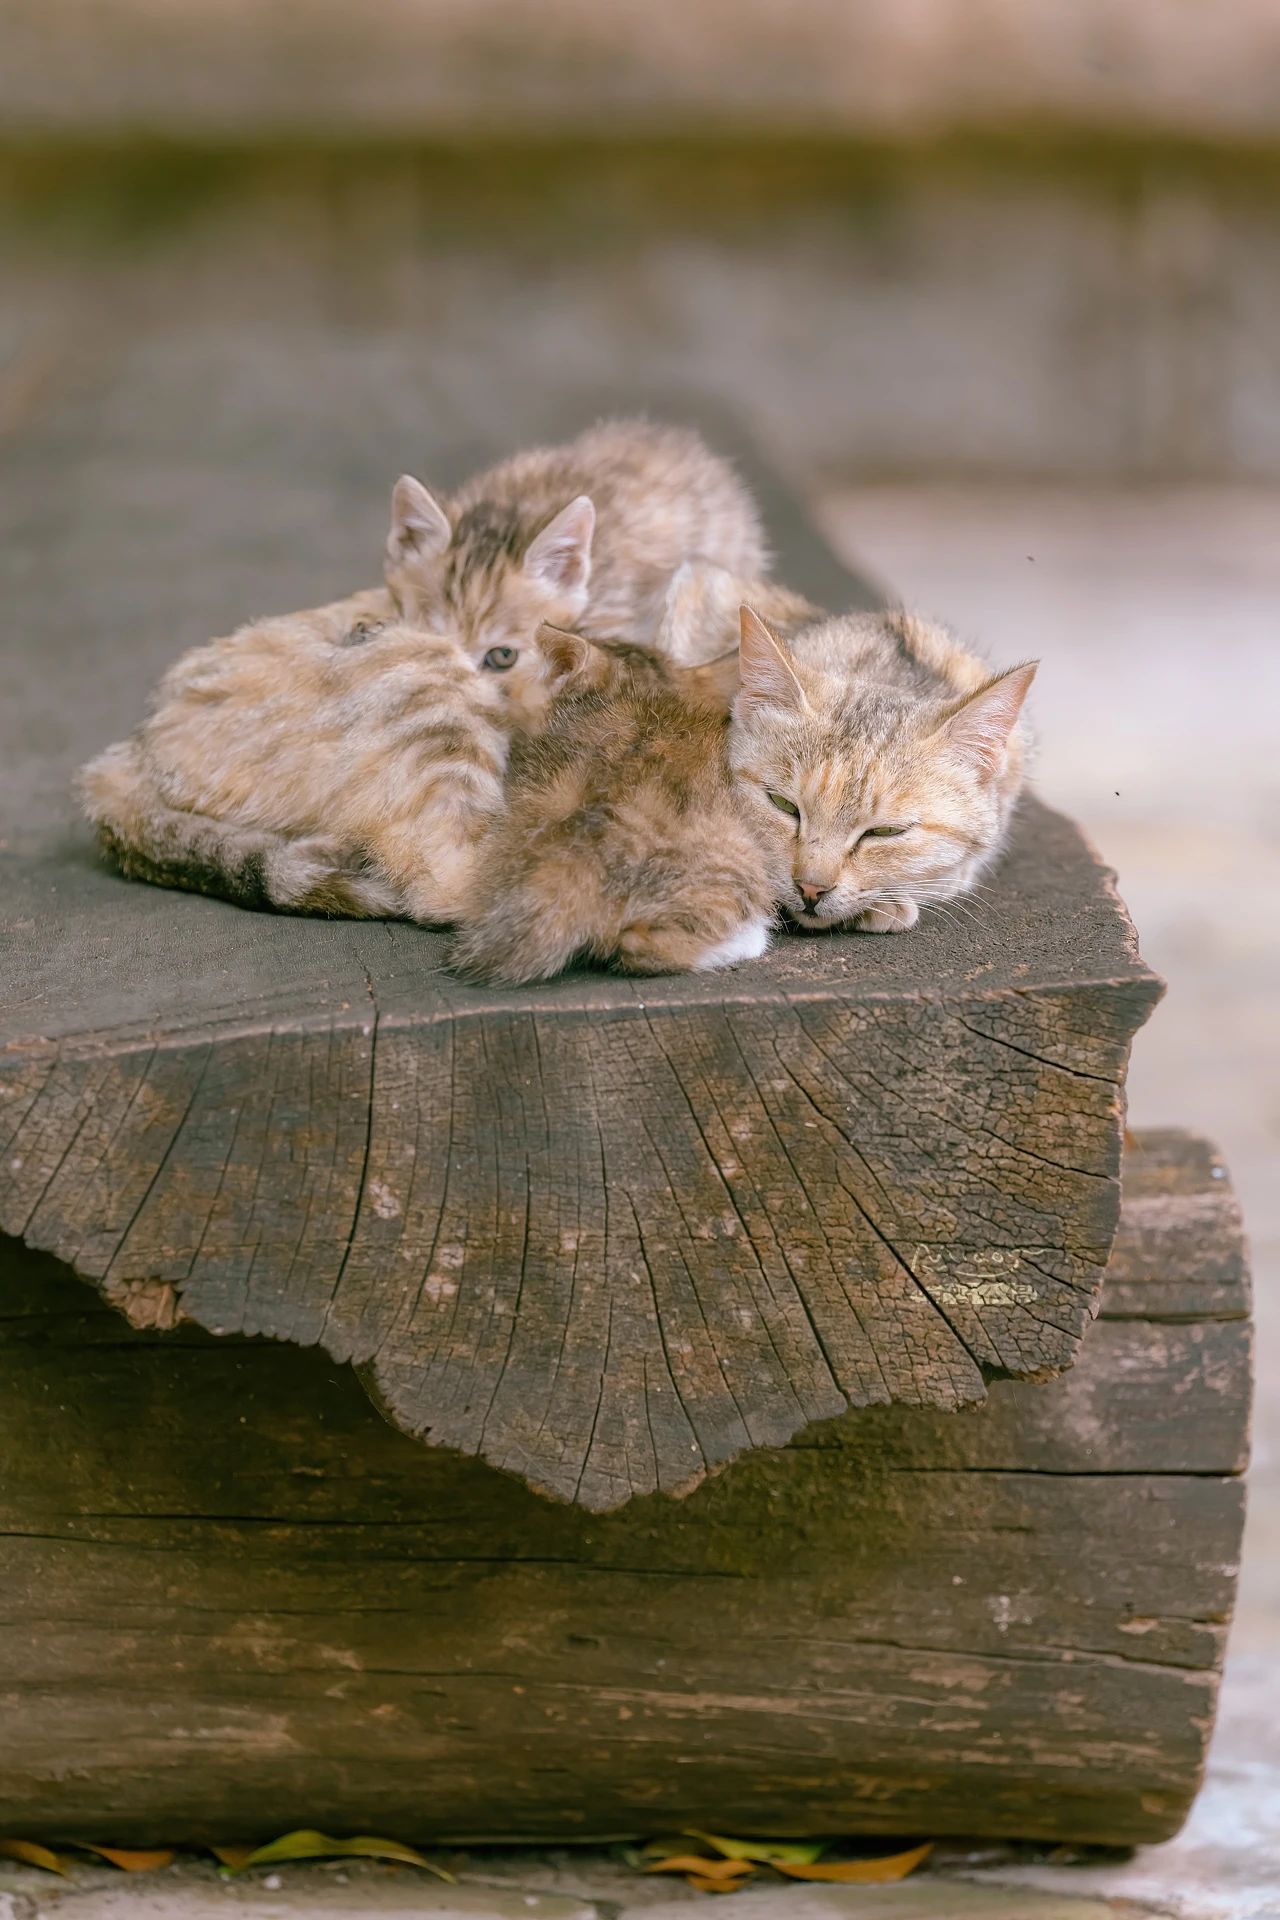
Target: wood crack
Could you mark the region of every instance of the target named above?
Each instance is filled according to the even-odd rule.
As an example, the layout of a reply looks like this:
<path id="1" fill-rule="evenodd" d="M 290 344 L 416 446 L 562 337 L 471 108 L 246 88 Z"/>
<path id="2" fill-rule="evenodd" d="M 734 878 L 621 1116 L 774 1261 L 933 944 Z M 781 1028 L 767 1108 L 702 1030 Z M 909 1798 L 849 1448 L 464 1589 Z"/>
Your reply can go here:
<path id="1" fill-rule="evenodd" d="M 872 1233 L 946 1326 L 972 1362 L 980 1378 L 985 1378 L 987 1368 L 930 1290 L 878 1224 L 851 1185 L 842 1183 L 845 1193 Z M 821 1118 L 827 1119 L 778 1052 L 775 1042 L 774 1050 L 780 1066 Z M 848 1144 L 847 1137 L 840 1128 L 835 1127 L 841 1138 Z"/>
<path id="2" fill-rule="evenodd" d="M 949 1004 L 942 1002 L 946 1015 L 976 1037 L 1020 1055 L 1038 1065 L 1082 1079 L 1093 1081 L 1118 1090 L 1123 1081 L 1115 1077 L 1097 1074 L 1048 1057 L 1020 1045 L 1001 1035 L 994 1034 L 968 1021 Z"/>
<path id="3" fill-rule="evenodd" d="M 204 1082 L 205 1075 L 213 1050 L 211 1044 L 206 1044 L 189 1096 L 156 1168 L 120 1237 L 103 1273 L 103 1285 L 109 1285 L 117 1262 L 123 1253 L 133 1229 L 145 1210 L 158 1184 L 169 1165 L 183 1131 L 194 1108 Z M 146 1277 L 127 1275 L 125 1281 Z"/>

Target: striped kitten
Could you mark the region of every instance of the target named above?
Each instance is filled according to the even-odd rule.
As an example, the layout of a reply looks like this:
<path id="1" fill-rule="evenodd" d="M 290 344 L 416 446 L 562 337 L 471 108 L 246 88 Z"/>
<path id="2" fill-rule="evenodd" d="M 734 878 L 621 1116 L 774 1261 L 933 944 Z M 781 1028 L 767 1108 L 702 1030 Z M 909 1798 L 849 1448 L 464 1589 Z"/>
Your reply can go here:
<path id="1" fill-rule="evenodd" d="M 691 431 L 632 419 L 600 423 L 563 447 L 527 449 L 472 480 L 442 502 L 409 475 L 395 487 L 384 577 L 400 615 L 433 631 L 456 635 L 474 663 L 500 680 L 505 698 L 522 711 L 538 703 L 543 672 L 533 637 L 542 623 L 601 639 L 652 645 L 672 576 L 685 560 L 701 556 L 740 576 L 758 576 L 766 570 L 763 538 L 756 506 L 733 468 Z"/>
<path id="2" fill-rule="evenodd" d="M 415 739 L 425 757 L 441 658 L 459 674 L 466 713 L 480 717 L 476 751 L 490 758 L 487 729 L 535 716 L 539 723 L 572 675 L 580 692 L 626 681 L 634 690 L 673 685 L 686 702 L 725 714 L 738 688 L 736 653 L 695 665 L 705 648 L 695 622 L 711 576 L 722 571 L 694 562 L 681 569 L 668 593 L 653 649 L 615 643 L 605 650 L 547 626 L 533 636 L 538 678 L 526 681 L 526 709 L 519 711 L 501 700 L 494 676 L 478 674 L 444 642 L 395 623 L 385 593 L 371 591 L 321 608 L 251 625 L 182 657 L 156 693 L 151 719 L 134 736 L 98 757 L 81 774 L 82 796 L 105 853 L 126 876 L 224 898 L 244 907 L 354 917 L 447 917 L 448 891 L 413 891 L 408 880 L 419 855 L 413 834 L 407 860 L 398 860 L 385 838 L 392 816 L 438 805 L 425 758 L 408 780 L 402 742 Z M 378 847 L 345 836 L 340 823 L 358 817 L 380 823 Z M 395 684 L 415 690 L 402 715 L 394 715 Z M 350 786 L 348 761 L 360 747 L 359 790 Z M 410 668 L 415 638 L 427 650 L 416 672 Z M 340 726 L 346 758 L 336 760 L 332 732 Z M 376 685 L 393 666 L 401 682 Z M 283 755 L 275 728 L 288 728 Z M 429 875 L 437 856 L 425 854 Z"/>
<path id="3" fill-rule="evenodd" d="M 543 732 L 514 739 L 506 783 L 507 809 L 495 818 L 478 854 L 455 945 L 455 964 L 470 978 L 521 984 L 551 977 L 579 958 L 642 974 L 719 969 L 765 953 L 777 901 L 789 888 L 791 825 L 754 782 L 735 776 L 736 735 L 756 725 L 756 704 L 783 656 L 760 623 L 743 633 L 739 664 L 741 684 L 732 718 L 712 705 L 692 706 L 671 688 L 602 666 L 610 650 L 598 648 L 552 710 Z"/>
<path id="4" fill-rule="evenodd" d="M 479 673 L 455 641 L 381 619 L 384 595 L 366 594 L 307 613 L 263 621 L 188 652 L 165 674 L 148 720 L 130 737 L 91 761 L 79 777 L 84 804 L 105 851 L 127 876 L 233 899 L 243 905 L 357 917 L 401 915 L 428 922 L 451 920 L 469 876 L 475 843 L 501 803 L 509 718 L 492 677 Z"/>
<path id="5" fill-rule="evenodd" d="M 780 897 L 794 923 L 807 928 L 850 926 L 870 933 L 904 932 L 916 924 L 921 904 L 952 899 L 973 885 L 1000 850 L 1024 777 L 1027 744 L 1019 716 L 1037 666 L 1035 662 L 994 674 L 941 627 L 900 611 L 856 614 L 818 621 L 793 633 L 788 650 L 777 646 L 766 698 L 757 699 L 754 724 L 734 730 L 731 756 L 736 775 L 753 783 L 788 822 L 792 839 L 789 883 Z M 765 622 L 744 606 L 743 633 L 759 648 L 770 636 Z"/>

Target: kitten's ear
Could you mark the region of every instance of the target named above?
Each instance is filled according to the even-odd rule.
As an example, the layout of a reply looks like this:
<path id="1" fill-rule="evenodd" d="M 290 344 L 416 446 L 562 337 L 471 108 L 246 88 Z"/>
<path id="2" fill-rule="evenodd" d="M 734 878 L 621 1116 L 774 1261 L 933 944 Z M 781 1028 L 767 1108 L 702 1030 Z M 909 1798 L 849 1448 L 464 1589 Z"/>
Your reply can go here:
<path id="1" fill-rule="evenodd" d="M 666 595 L 655 638 L 656 650 L 681 667 L 696 667 L 723 654 L 733 644 L 732 621 L 740 602 L 742 583 L 726 569 L 712 562 L 699 559 L 684 561 L 673 576 Z"/>
<path id="2" fill-rule="evenodd" d="M 580 690 L 601 685 L 608 676 L 608 661 L 602 649 L 582 636 L 544 622 L 539 625 L 536 638 L 539 649 L 547 664 L 549 684 L 553 692 L 564 691 L 572 681 Z"/>
<path id="3" fill-rule="evenodd" d="M 392 523 L 387 545 L 388 558 L 393 562 L 402 562 L 414 557 L 429 558 L 444 551 L 452 538 L 452 529 L 446 514 L 429 490 L 414 477 L 406 474 L 397 479 L 392 496 Z"/>
<path id="4" fill-rule="evenodd" d="M 1017 721 L 1039 663 L 1031 662 L 1008 670 L 992 678 L 953 707 L 943 723 L 941 735 L 950 746 L 961 752 L 987 774 L 997 772 L 1002 764 L 1011 732 Z"/>
<path id="5" fill-rule="evenodd" d="M 739 669 L 741 688 L 737 705 L 751 707 L 769 705 L 799 711 L 808 705 L 803 687 L 795 672 L 787 651 L 760 616 L 745 604 L 740 607 Z"/>
<path id="6" fill-rule="evenodd" d="M 526 575 L 555 592 L 584 600 L 590 576 L 592 542 L 595 525 L 595 509 L 590 497 L 581 494 L 560 511 L 534 539 L 526 552 L 523 565 Z"/>

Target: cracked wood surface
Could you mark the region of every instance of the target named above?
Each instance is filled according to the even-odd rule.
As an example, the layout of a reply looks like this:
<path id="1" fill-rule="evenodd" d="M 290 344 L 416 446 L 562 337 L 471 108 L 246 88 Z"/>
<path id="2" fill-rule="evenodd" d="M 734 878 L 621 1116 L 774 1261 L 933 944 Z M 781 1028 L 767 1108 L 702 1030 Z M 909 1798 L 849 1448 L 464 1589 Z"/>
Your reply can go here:
<path id="1" fill-rule="evenodd" d="M 1124 1209 L 1097 1322 L 1074 1369 L 1054 1382 L 997 1382 L 984 1406 L 956 1417 L 933 1408 L 880 1407 L 817 1425 L 789 1447 L 744 1459 L 680 1503 L 650 1498 L 604 1518 L 543 1500 L 479 1463 L 417 1446 L 376 1419 L 345 1367 L 259 1341 L 128 1329 L 64 1268 L 11 1242 L 0 1264 L 0 1611 L 0 1802 L 13 1829 L 33 1837 L 108 1830 L 120 1843 L 238 1838 L 305 1824 L 440 1836 L 583 1838 L 696 1826 L 733 1831 L 1017 1835 L 1124 1844 L 1162 1839 L 1178 1826 L 1200 1779 L 1236 1582 L 1249 1400 L 1248 1291 L 1239 1220 L 1223 1169 L 1203 1143 L 1174 1133 L 1138 1135 L 1126 1156 Z"/>
<path id="2" fill-rule="evenodd" d="M 1106 871 L 1070 823 L 1028 800 L 990 892 L 899 940 L 791 938 L 738 974 L 636 983 L 587 973 L 518 993 L 467 988 L 443 970 L 443 938 L 409 926 L 295 921 L 124 882 L 99 867 L 64 795 L 69 768 L 130 721 L 176 640 L 169 623 L 179 562 L 190 564 L 190 532 L 161 518 L 139 574 L 102 554 L 13 577 L 9 604 L 22 639 L 9 730 L 0 998 L 0 1228 L 68 1263 L 136 1324 L 266 1334 L 352 1362 L 390 1422 L 441 1447 L 478 1455 L 553 1496 L 603 1511 L 656 1488 L 679 1494 L 748 1448 L 775 1445 L 846 1408 L 891 1401 L 954 1408 L 982 1400 L 990 1377 L 1057 1373 L 1074 1360 L 1114 1231 L 1127 1047 L 1158 993 Z M 282 529 L 247 531 L 286 491 L 299 451 L 283 427 L 278 455 L 253 442 L 250 483 L 218 491 L 190 598 L 219 606 L 212 627 L 292 597 Z M 26 486 L 5 546 L 42 553 L 67 530 L 56 504 L 76 476 L 106 461 L 121 393 L 65 401 L 68 418 L 25 428 Z M 866 600 L 776 477 L 754 469 L 784 576 L 828 603 Z M 353 460 L 333 484 L 374 555 L 381 486 Z M 493 453 L 430 428 L 410 464 L 443 479 Z M 354 539 L 327 526 L 305 598 L 320 599 Z M 41 720 L 57 705 L 63 766 L 38 751 Z M 220 454 L 183 449 L 197 493 Z M 561 432 L 596 410 L 560 411 Z"/>

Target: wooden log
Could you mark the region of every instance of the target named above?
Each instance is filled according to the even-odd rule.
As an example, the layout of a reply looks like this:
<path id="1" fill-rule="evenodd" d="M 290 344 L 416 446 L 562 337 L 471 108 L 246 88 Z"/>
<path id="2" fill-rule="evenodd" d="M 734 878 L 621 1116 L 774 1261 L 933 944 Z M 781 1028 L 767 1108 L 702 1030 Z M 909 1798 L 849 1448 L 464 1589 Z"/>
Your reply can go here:
<path id="1" fill-rule="evenodd" d="M 0 1299 L 0 1805 L 5 1826 L 28 1835 L 108 1835 L 123 1842 L 248 1837 L 303 1824 L 423 1837 L 604 1836 L 696 1825 L 735 1832 L 985 1834 L 1123 1843 L 1157 1840 L 1176 1830 L 1195 1791 L 1210 1730 L 1239 1551 L 1249 1392 L 1248 1296 L 1239 1224 L 1222 1166 L 1200 1142 L 1173 1134 L 1138 1136 L 1126 1163 L 1126 1204 L 1098 1320 L 1073 1371 L 1048 1384 L 999 1382 L 971 1413 L 883 1406 L 821 1425 L 782 1451 L 754 1453 L 679 1503 L 655 1496 L 605 1518 L 539 1499 L 514 1477 L 409 1440 L 376 1419 L 349 1373 L 319 1354 L 197 1331 L 130 1332 L 64 1269 L 9 1242 Z"/>
<path id="2" fill-rule="evenodd" d="M 910 938 L 786 938 L 767 960 L 730 975 L 639 982 L 583 973 L 534 990 L 479 990 L 449 977 L 441 936 L 406 926 L 294 921 L 128 883 L 100 868 L 45 795 L 47 769 L 28 756 L 15 780 L 11 849 L 0 857 L 11 940 L 0 952 L 0 1228 L 67 1263 L 135 1322 L 267 1335 L 353 1362 L 390 1421 L 440 1447 L 479 1456 L 555 1496 L 603 1511 L 656 1489 L 678 1494 L 746 1450 L 775 1445 L 848 1407 L 891 1402 L 952 1408 L 981 1401 L 990 1377 L 1055 1374 L 1075 1359 L 1115 1228 L 1124 1078 L 1130 1041 L 1158 994 L 1107 872 L 1070 823 L 1029 800 L 982 911 L 927 915 Z M 33 673 L 15 692 L 15 722 L 54 703 L 86 755 L 109 737 L 86 690 L 80 622 L 60 602 L 73 568 L 32 568 L 31 598 L 10 615 L 30 636 Z M 828 604 L 866 601 L 869 590 L 839 566 L 785 487 L 755 471 L 785 576 Z M 188 548 L 176 524 L 174 567 L 155 551 L 112 674 L 134 679 L 133 712 L 171 643 L 156 626 Z M 421 457 L 434 479 L 495 453 L 426 446 Z M 60 498 L 54 457 L 32 463 L 32 486 Z M 251 604 L 271 604 L 271 573 L 264 571 Z"/>

